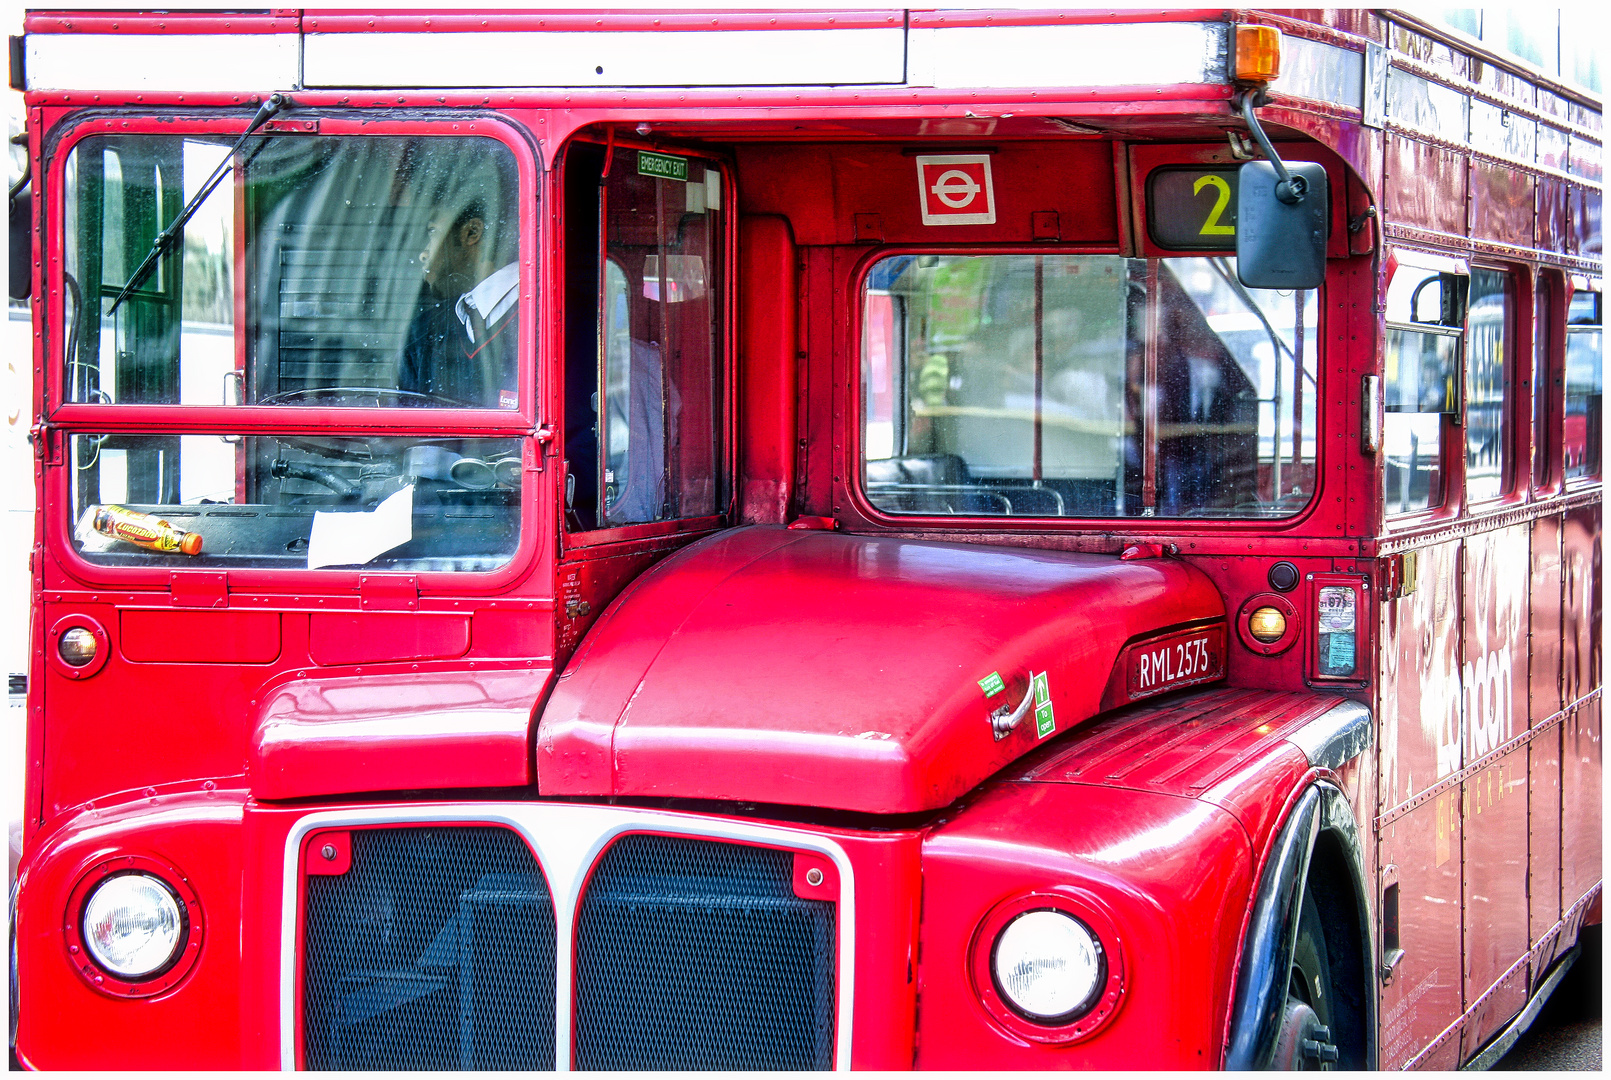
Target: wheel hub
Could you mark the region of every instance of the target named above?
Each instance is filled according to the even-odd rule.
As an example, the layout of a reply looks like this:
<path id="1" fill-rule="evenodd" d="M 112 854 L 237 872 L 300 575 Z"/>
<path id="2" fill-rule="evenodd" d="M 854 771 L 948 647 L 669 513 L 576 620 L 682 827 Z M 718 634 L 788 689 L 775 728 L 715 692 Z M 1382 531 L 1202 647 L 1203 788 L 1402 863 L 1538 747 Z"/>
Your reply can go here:
<path id="1" fill-rule="evenodd" d="M 1338 1049 L 1331 1039 L 1331 1032 L 1308 1004 L 1294 997 L 1289 996 L 1271 1068 L 1285 1071 L 1328 1069 L 1338 1060 Z"/>

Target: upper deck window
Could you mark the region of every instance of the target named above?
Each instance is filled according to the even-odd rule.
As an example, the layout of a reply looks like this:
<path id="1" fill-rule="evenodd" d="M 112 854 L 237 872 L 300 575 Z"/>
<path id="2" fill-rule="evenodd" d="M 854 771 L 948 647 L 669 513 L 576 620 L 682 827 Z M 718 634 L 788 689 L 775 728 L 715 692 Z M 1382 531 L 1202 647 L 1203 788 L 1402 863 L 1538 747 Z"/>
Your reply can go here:
<path id="1" fill-rule="evenodd" d="M 1467 322 L 1468 340 L 1466 354 L 1466 496 L 1471 503 L 1495 498 L 1507 490 L 1510 472 L 1510 381 L 1507 377 L 1511 344 L 1510 326 L 1513 303 L 1513 288 L 1510 275 L 1501 271 L 1472 268 Z"/>
<path id="2" fill-rule="evenodd" d="M 1564 445 L 1566 476 L 1586 477 L 1599 475 L 1601 462 L 1603 376 L 1602 353 L 1602 333 L 1603 317 L 1601 293 L 1579 292 L 1572 297 L 1569 309 L 1566 340 Z"/>
<path id="3" fill-rule="evenodd" d="M 863 399 L 864 488 L 872 506 L 888 514 L 1085 518 L 1195 517 L 1245 519 L 1290 517 L 1307 505 L 1315 487 L 1318 299 L 1314 291 L 1249 290 L 1239 284 L 1230 258 L 1131 259 L 1115 256 L 1015 254 L 979 256 L 926 254 L 889 257 L 872 267 L 864 286 Z"/>
<path id="4" fill-rule="evenodd" d="M 67 401 L 131 404 L 403 405 L 515 409 L 517 405 L 518 216 L 516 163 L 509 148 L 491 138 L 267 136 L 247 142 L 231 172 L 196 207 L 170 251 L 135 278 L 159 232 L 171 225 L 223 161 L 233 136 L 140 134 L 89 137 L 74 145 L 66 164 Z M 244 361 L 237 361 L 236 335 L 244 336 Z"/>

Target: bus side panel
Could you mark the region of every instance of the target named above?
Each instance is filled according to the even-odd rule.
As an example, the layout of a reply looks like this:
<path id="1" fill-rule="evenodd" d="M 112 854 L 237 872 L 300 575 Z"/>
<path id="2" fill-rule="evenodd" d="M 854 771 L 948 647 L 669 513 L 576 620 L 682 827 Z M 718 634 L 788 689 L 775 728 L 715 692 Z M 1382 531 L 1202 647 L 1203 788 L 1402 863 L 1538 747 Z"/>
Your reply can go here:
<path id="1" fill-rule="evenodd" d="M 1451 788 L 1386 826 L 1380 840 L 1383 866 L 1397 866 L 1400 940 L 1405 955 L 1380 993 L 1380 1069 L 1400 1069 L 1432 1042 L 1462 1010 L 1462 927 L 1456 915 L 1461 897 L 1462 840 L 1459 822 L 1459 790 Z M 1458 1066 L 1459 1039 L 1449 1039 L 1420 1065 L 1425 1068 L 1447 1070 Z"/>
<path id="2" fill-rule="evenodd" d="M 1467 779 L 1462 785 L 1465 971 L 1465 1001 L 1469 1007 L 1486 994 L 1528 949 L 1526 856 L 1528 836 L 1527 747 L 1518 747 Z M 1525 1006 L 1528 994 L 1528 973 L 1524 966 L 1490 996 L 1464 1029 L 1462 1060 L 1469 1058 Z"/>
<path id="3" fill-rule="evenodd" d="M 1582 897 L 1601 877 L 1601 802 L 1600 703 L 1597 699 L 1578 708 L 1563 721 L 1563 802 L 1567 808 L 1582 807 L 1582 812 L 1563 813 L 1562 850 L 1566 853 L 1562 874 L 1562 908 Z M 1601 507 L 1597 504 L 1568 511 L 1563 532 L 1563 574 L 1565 582 L 1563 629 L 1565 696 L 1568 707 L 1599 686 L 1601 639 L 1601 603 L 1599 591 Z"/>
<path id="4" fill-rule="evenodd" d="M 1380 812 L 1386 813 L 1460 768 L 1460 697 L 1458 592 L 1459 540 L 1418 551 L 1418 581 L 1413 593 L 1383 603 L 1385 632 L 1382 637 L 1382 715 Z"/>
<path id="5" fill-rule="evenodd" d="M 1565 590 L 1563 602 L 1564 700 L 1568 705 L 1600 685 L 1601 600 L 1599 596 L 1601 507 L 1595 504 L 1568 511 L 1562 534 L 1562 555 Z"/>
<path id="6" fill-rule="evenodd" d="M 1561 833 L 1563 857 L 1561 895 L 1563 907 L 1569 906 L 1588 892 L 1602 878 L 1601 767 L 1601 701 L 1597 698 L 1586 703 L 1566 718 L 1563 724 L 1563 799 L 1568 811 L 1563 814 Z"/>
<path id="7" fill-rule="evenodd" d="M 1381 991 L 1381 1068 L 1399 1068 L 1426 1047 L 1463 1010 L 1463 922 L 1458 918 L 1463 860 L 1459 789 L 1451 787 L 1380 829 L 1380 876 L 1385 890 L 1397 882 L 1400 910 L 1400 944 L 1405 956 Z M 1461 732 L 1459 578 L 1461 543 L 1457 540 L 1418 550 L 1415 590 L 1383 604 L 1380 811 L 1387 814 L 1461 768 Z M 1459 1040 L 1449 1040 L 1426 1065 L 1435 1068 L 1454 1068 Z"/>
<path id="8" fill-rule="evenodd" d="M 1561 760 L 1561 734 L 1556 727 L 1537 736 L 1529 745 L 1529 832 L 1528 855 L 1529 945 L 1536 945 L 1560 918 Z M 1532 628 L 1529 679 L 1529 726 L 1548 723 L 1561 709 L 1561 570 L 1560 543 L 1563 516 L 1557 515 L 1532 522 L 1531 585 Z M 1548 956 L 1539 957 L 1540 966 L 1548 962 Z"/>
<path id="9" fill-rule="evenodd" d="M 1527 564 L 1530 532 L 1525 524 L 1467 538 L 1463 569 L 1461 678 L 1465 709 L 1463 764 L 1469 765 L 1492 753 L 1526 728 L 1527 700 L 1529 583 L 1514 569 Z M 1526 844 L 1527 840 L 1527 751 L 1519 747 L 1468 778 L 1463 785 L 1462 804 L 1466 1003 L 1477 1002 L 1527 950 Z M 1525 972 L 1490 997 L 1464 1031 L 1467 1056 L 1524 1006 L 1527 991 Z"/>

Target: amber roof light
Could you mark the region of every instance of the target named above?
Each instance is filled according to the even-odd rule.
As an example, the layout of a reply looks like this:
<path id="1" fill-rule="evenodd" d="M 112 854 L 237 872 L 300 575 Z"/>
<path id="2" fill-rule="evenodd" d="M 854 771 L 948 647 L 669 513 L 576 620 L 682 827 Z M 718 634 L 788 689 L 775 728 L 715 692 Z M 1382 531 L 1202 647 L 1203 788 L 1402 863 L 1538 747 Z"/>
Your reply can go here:
<path id="1" fill-rule="evenodd" d="M 1238 25 L 1236 29 L 1235 54 L 1235 78 L 1238 82 L 1268 85 L 1280 76 L 1281 32 L 1274 27 L 1258 25 Z"/>

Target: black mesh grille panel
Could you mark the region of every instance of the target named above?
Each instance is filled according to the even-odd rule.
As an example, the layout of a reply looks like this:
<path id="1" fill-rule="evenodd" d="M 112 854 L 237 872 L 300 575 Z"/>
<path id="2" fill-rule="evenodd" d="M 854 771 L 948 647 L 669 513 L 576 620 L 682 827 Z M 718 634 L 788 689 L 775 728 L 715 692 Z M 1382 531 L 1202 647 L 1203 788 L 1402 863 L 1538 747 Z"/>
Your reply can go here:
<path id="1" fill-rule="evenodd" d="M 835 955 L 834 904 L 796 897 L 792 887 L 793 857 L 791 853 L 711 841 L 657 836 L 626 836 L 612 846 L 596 868 L 579 909 L 576 936 L 575 1066 L 579 1069 L 803 1070 L 833 1067 Z"/>
<path id="2" fill-rule="evenodd" d="M 358 829 L 351 833 L 352 869 L 340 876 L 307 876 L 303 1010 L 305 1065 L 312 1070 L 551 1069 L 555 1067 L 555 921 L 550 893 L 527 846 L 518 835 L 501 827 Z"/>

